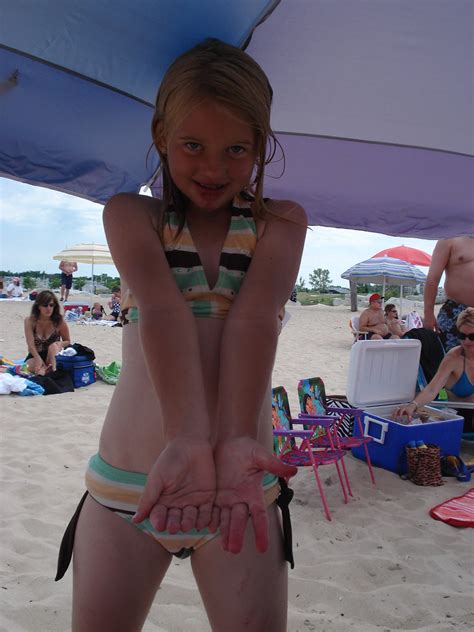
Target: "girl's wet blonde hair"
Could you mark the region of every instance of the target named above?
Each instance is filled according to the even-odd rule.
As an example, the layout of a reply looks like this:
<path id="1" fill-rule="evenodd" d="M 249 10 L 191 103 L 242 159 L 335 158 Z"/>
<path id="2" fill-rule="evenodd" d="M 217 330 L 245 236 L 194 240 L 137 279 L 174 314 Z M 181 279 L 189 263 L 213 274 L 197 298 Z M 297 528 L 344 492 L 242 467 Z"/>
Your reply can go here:
<path id="1" fill-rule="evenodd" d="M 165 150 L 166 138 L 194 108 L 209 99 L 222 105 L 251 126 L 255 133 L 257 155 L 253 182 L 249 184 L 247 191 L 255 198 L 252 206 L 255 218 L 263 218 L 267 211 L 263 197 L 263 179 L 265 167 L 274 157 L 277 141 L 270 127 L 270 115 L 272 99 L 272 88 L 263 70 L 249 55 L 237 48 L 215 39 L 207 39 L 177 58 L 168 69 L 164 76 L 157 94 L 155 110 L 151 126 L 153 141 L 162 162 L 162 175 L 163 227 L 171 207 L 178 215 L 180 232 L 184 224 L 188 200 L 175 185 L 170 175 Z"/>

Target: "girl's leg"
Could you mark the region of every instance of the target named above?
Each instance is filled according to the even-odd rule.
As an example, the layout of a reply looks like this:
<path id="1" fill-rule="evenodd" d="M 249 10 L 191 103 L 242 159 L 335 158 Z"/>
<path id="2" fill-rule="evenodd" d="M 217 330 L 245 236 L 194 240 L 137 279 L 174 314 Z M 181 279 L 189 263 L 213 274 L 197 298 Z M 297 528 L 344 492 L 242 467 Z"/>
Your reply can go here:
<path id="1" fill-rule="evenodd" d="M 193 553 L 191 557 L 192 566 L 213 632 L 240 632 L 244 629 L 248 632 L 286 632 L 287 617 L 287 564 L 284 559 L 281 527 L 275 503 L 269 509 L 269 547 L 265 555 L 256 551 L 252 524 L 248 525 L 242 552 L 236 555 L 223 551 L 220 538 L 216 538 Z"/>
<path id="2" fill-rule="evenodd" d="M 83 507 L 76 531 L 73 564 L 73 632 L 102 632 L 109 630 L 116 632 L 133 632 L 141 630 L 158 588 L 170 564 L 171 556 L 161 545 L 116 514 L 100 505 L 88 495 Z"/>

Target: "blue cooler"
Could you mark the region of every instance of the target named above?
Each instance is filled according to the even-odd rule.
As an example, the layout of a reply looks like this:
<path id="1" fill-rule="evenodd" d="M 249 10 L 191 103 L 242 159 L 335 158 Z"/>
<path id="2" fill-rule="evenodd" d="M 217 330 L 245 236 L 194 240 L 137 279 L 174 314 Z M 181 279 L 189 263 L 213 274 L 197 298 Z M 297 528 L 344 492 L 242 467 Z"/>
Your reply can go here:
<path id="1" fill-rule="evenodd" d="M 78 388 L 90 385 L 96 381 L 95 374 L 95 366 L 93 361 L 82 355 L 69 356 L 57 355 L 56 358 L 57 368 L 61 368 L 66 370 L 70 373 L 73 380 L 74 387 Z"/>
<path id="2" fill-rule="evenodd" d="M 390 419 L 400 404 L 412 402 L 416 394 L 416 385 L 421 349 L 420 340 L 391 340 L 359 341 L 352 346 L 347 391 L 347 399 L 353 407 L 362 409 L 362 431 L 365 436 L 371 436 L 373 440 L 367 445 L 372 464 L 397 473 L 406 473 L 406 461 L 403 457 L 405 448 L 409 441 L 423 440 L 425 444 L 429 443 L 439 445 L 442 453 L 459 456 L 464 419 L 448 408 L 442 410 L 429 406 L 424 406 L 423 411 L 429 414 L 429 420 L 424 423 L 417 420 L 407 425 Z M 352 449 L 353 456 L 365 460 L 365 451 L 363 446 Z M 354 423 L 354 436 L 360 436 L 359 424 Z"/>

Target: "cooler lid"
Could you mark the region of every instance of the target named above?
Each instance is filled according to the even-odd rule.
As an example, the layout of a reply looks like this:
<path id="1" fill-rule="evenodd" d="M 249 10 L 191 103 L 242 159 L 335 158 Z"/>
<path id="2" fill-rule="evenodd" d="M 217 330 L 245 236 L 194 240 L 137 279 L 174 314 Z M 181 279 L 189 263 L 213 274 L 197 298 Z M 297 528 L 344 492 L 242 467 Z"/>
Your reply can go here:
<path id="1" fill-rule="evenodd" d="M 404 403 L 412 401 L 415 396 L 418 371 L 421 352 L 421 341 L 414 339 L 372 340 L 359 341 L 352 345 L 349 369 L 347 391 L 347 397 L 350 404 L 354 407 L 363 408 L 380 405 Z"/>

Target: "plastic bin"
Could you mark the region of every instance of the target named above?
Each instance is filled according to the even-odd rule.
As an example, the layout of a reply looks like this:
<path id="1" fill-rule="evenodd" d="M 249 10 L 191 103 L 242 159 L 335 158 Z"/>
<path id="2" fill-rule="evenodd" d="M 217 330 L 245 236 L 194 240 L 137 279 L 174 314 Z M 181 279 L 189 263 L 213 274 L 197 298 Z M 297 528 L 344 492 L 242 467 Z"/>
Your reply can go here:
<path id="1" fill-rule="evenodd" d="M 459 455 L 464 419 L 451 410 L 442 410 L 432 407 L 423 407 L 437 419 L 421 423 L 404 424 L 391 419 L 394 411 L 401 403 L 408 403 L 414 399 L 416 392 L 416 384 L 421 348 L 421 343 L 417 340 L 377 340 L 375 341 L 360 341 L 352 345 L 348 380 L 347 397 L 351 405 L 362 410 L 361 421 L 364 435 L 373 437 L 373 441 L 367 444 L 372 464 L 397 473 L 406 473 L 405 448 L 407 443 L 412 440 L 439 445 L 443 454 Z M 364 447 L 352 448 L 352 454 L 358 458 L 365 459 Z M 360 436 L 359 424 L 354 424 L 354 436 Z"/>

